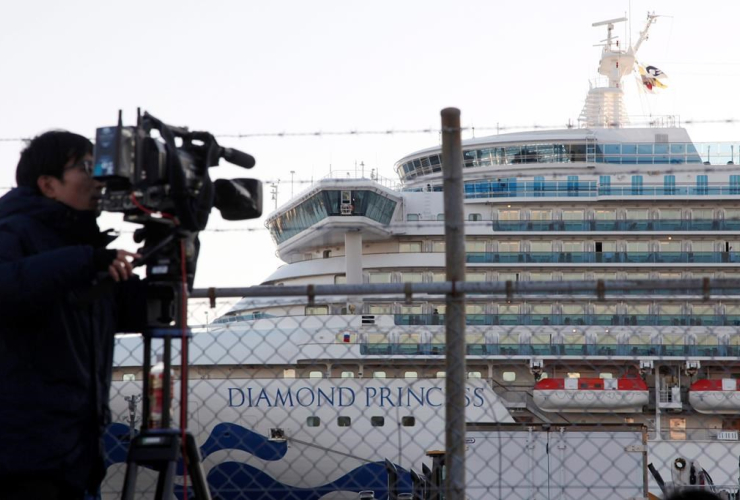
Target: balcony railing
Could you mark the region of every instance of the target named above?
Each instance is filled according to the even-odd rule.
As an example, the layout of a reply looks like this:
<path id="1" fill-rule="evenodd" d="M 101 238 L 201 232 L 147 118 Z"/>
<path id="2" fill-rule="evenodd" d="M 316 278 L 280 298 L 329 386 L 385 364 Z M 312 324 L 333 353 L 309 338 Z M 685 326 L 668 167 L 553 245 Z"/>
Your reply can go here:
<path id="1" fill-rule="evenodd" d="M 468 252 L 466 256 L 466 263 L 504 263 L 508 264 L 525 263 L 661 263 L 708 263 L 712 264 L 733 263 L 740 263 L 740 253 L 736 252 L 623 252 L 608 251 L 604 252 Z"/>
<path id="2" fill-rule="evenodd" d="M 692 220 L 686 220 L 664 219 L 665 220 L 579 220 L 575 221 L 561 220 L 515 221 L 493 221 L 493 230 L 502 232 L 515 231 L 523 232 L 532 231 L 577 231 L 581 232 L 664 231 L 740 231 L 740 220 L 710 220 L 706 219 Z"/>
<path id="3" fill-rule="evenodd" d="M 590 326 L 594 325 L 599 326 L 740 326 L 740 315 L 683 315 L 661 314 L 466 314 L 466 325 L 493 326 L 497 325 L 510 326 L 524 325 L 557 326 L 579 325 Z M 445 325 L 445 314 L 396 314 L 393 319 L 396 325 L 412 326 L 417 325 L 426 326 Z"/>
<path id="4" fill-rule="evenodd" d="M 673 357 L 740 357 L 740 346 L 734 345 L 716 345 L 712 346 L 700 345 L 613 344 L 535 344 L 492 343 L 488 344 L 466 344 L 467 355 L 516 356 L 646 356 Z M 360 345 L 360 352 L 364 355 L 445 355 L 445 345 L 433 343 L 365 343 Z"/>

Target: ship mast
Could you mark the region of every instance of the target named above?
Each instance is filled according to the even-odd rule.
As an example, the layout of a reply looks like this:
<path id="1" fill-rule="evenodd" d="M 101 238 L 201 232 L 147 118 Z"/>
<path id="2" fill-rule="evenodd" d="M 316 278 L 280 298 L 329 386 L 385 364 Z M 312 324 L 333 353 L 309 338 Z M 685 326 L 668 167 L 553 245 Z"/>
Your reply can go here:
<path id="1" fill-rule="evenodd" d="M 584 106 L 579 117 L 579 126 L 590 128 L 618 128 L 629 123 L 623 98 L 622 79 L 633 72 L 636 58 L 636 54 L 643 42 L 648 39 L 648 33 L 651 26 L 656 20 L 658 16 L 654 14 L 648 14 L 645 27 L 640 33 L 640 37 L 634 45 L 625 49 L 620 48 L 620 42 L 613 37 L 614 24 L 627 21 L 625 17 L 593 23 L 592 27 L 607 26 L 607 38 L 603 41 L 603 46 L 598 73 L 608 79 L 608 86 L 602 87 L 591 87 L 587 95 Z"/>

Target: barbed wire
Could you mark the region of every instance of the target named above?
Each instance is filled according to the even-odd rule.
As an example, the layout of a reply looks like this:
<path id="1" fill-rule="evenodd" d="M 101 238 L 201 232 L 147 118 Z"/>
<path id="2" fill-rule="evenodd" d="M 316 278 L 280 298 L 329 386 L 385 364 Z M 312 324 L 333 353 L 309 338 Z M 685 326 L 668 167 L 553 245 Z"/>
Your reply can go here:
<path id="1" fill-rule="evenodd" d="M 213 134 L 217 138 L 240 139 L 257 138 L 323 137 L 342 136 L 384 136 L 441 133 L 441 129 L 436 127 L 426 127 L 428 128 L 400 129 L 359 130 L 361 129 L 300 131 L 294 132 L 286 131 L 264 132 L 227 133 Z M 572 122 L 568 122 L 560 124 L 540 125 L 541 124 L 511 125 L 501 124 L 477 126 L 473 125 L 461 127 L 461 131 L 467 132 L 486 131 L 532 130 L 555 129 L 571 129 L 582 128 Z M 740 124 L 740 118 L 724 118 L 722 119 L 698 119 L 676 120 L 679 125 L 732 124 Z M 654 119 L 630 122 L 628 126 L 651 126 L 661 121 L 661 116 Z M 25 142 L 30 141 L 31 137 L 0 137 L 0 142 Z M 617 123 L 613 123 L 608 125 L 616 127 Z M 95 140 L 91 136 L 90 140 Z"/>

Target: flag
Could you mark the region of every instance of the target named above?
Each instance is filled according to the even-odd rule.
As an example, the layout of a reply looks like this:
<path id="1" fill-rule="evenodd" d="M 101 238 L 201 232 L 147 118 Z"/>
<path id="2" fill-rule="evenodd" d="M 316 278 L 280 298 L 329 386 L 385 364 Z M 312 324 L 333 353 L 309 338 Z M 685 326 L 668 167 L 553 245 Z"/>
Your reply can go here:
<path id="1" fill-rule="evenodd" d="M 662 78 L 667 78 L 667 75 L 661 70 L 654 66 L 649 66 L 645 67 L 638 63 L 638 70 L 643 90 L 648 93 L 654 93 L 654 88 L 664 89 L 668 86 L 657 78 L 660 76 Z"/>

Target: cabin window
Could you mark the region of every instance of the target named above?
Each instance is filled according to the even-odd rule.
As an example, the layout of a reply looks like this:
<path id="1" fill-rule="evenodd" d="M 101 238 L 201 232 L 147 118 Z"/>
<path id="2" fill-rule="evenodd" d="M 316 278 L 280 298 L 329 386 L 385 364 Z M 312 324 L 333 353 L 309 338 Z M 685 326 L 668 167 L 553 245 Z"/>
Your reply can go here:
<path id="1" fill-rule="evenodd" d="M 437 221 L 444 221 L 445 219 L 444 213 L 441 213 L 437 214 Z"/>
<path id="2" fill-rule="evenodd" d="M 328 306 L 323 305 L 325 306 L 307 306 L 305 309 L 305 315 L 327 315 L 328 313 Z"/>
<path id="3" fill-rule="evenodd" d="M 498 221 L 520 221 L 520 210 L 498 210 Z"/>
<path id="4" fill-rule="evenodd" d="M 371 419 L 371 426 L 376 427 L 380 427 L 384 426 L 384 417 L 382 416 L 372 416 Z"/>
<path id="5" fill-rule="evenodd" d="M 520 243 L 522 242 L 516 241 L 502 241 L 498 243 L 498 251 L 502 253 L 519 253 L 521 248 Z"/>
<path id="6" fill-rule="evenodd" d="M 310 371 L 309 374 L 309 378 L 315 379 L 319 378 L 323 378 L 324 374 L 322 371 Z"/>
<path id="7" fill-rule="evenodd" d="M 347 282 L 347 280 L 346 275 L 336 275 L 334 279 L 334 283 L 337 284 L 346 284 Z"/>
<path id="8" fill-rule="evenodd" d="M 337 419 L 337 423 L 339 427 L 350 427 L 351 423 L 351 418 L 347 416 L 339 416 Z"/>
<path id="9" fill-rule="evenodd" d="M 403 272 L 402 275 L 402 282 L 417 283 L 421 283 L 423 280 L 423 273 L 419 272 Z"/>
<path id="10" fill-rule="evenodd" d="M 402 417 L 402 426 L 407 427 L 411 427 L 415 426 L 415 417 L 411 416 L 406 416 Z"/>
<path id="11" fill-rule="evenodd" d="M 432 244 L 432 251 L 435 253 L 444 253 L 445 251 L 445 241 L 433 241 Z"/>
<path id="12" fill-rule="evenodd" d="M 124 373 L 122 376 L 122 380 L 125 381 L 135 381 L 136 379 L 136 378 L 135 374 L 131 373 Z"/>
<path id="13" fill-rule="evenodd" d="M 319 427 L 320 423 L 320 418 L 317 416 L 308 416 L 306 422 L 308 427 Z"/>
<path id="14" fill-rule="evenodd" d="M 436 378 L 446 378 L 446 372 L 444 371 L 437 371 L 435 375 Z"/>
<path id="15" fill-rule="evenodd" d="M 567 374 L 567 378 L 580 378 L 581 376 L 582 375 L 578 372 L 568 372 Z"/>
<path id="16" fill-rule="evenodd" d="M 519 280 L 520 274 L 518 273 L 511 273 L 499 272 L 498 275 L 498 281 L 502 282 L 509 281 L 514 282 L 518 282 Z"/>
<path id="17" fill-rule="evenodd" d="M 508 372 L 503 372 L 502 377 L 504 382 L 514 382 L 516 379 L 516 373 L 511 371 L 506 371 Z"/>
<path id="18" fill-rule="evenodd" d="M 407 214 L 406 219 L 408 221 L 419 221 L 420 219 L 420 214 Z"/>
<path id="19" fill-rule="evenodd" d="M 341 378 L 354 378 L 355 376 L 354 372 L 350 371 L 344 371 L 342 372 L 341 373 Z"/>
<path id="20" fill-rule="evenodd" d="M 471 282 L 485 282 L 486 280 L 486 273 L 484 272 L 470 272 L 466 273 L 466 281 Z"/>
<path id="21" fill-rule="evenodd" d="M 385 371 L 377 371 L 373 372 L 373 378 L 380 378 L 384 379 L 388 376 L 387 375 Z"/>
<path id="22" fill-rule="evenodd" d="M 584 210 L 563 210 L 562 215 L 562 219 L 568 221 L 579 221 L 584 220 L 585 216 Z"/>
<path id="23" fill-rule="evenodd" d="M 481 221 L 482 219 L 482 215 L 479 213 L 472 213 L 468 215 L 468 220 L 471 221 Z"/>
<path id="24" fill-rule="evenodd" d="M 418 241 L 413 241 L 409 242 L 399 242 L 399 253 L 418 253 L 422 252 L 422 242 Z"/>
<path id="25" fill-rule="evenodd" d="M 330 258 L 332 254 L 331 250 L 324 250 L 323 253 L 323 259 Z"/>
<path id="26" fill-rule="evenodd" d="M 368 312 L 371 314 L 380 315 L 387 314 L 391 314 L 391 306 L 389 305 L 370 305 L 368 308 Z"/>
<path id="27" fill-rule="evenodd" d="M 435 282 L 445 282 L 446 280 L 446 274 L 444 273 L 433 273 L 432 277 L 432 281 Z"/>
<path id="28" fill-rule="evenodd" d="M 548 209 L 548 210 L 543 209 L 541 210 L 530 210 L 530 220 L 535 221 L 547 221 L 552 220 L 552 211 Z"/>
<path id="29" fill-rule="evenodd" d="M 408 372 L 404 372 L 404 378 L 409 379 L 417 379 L 418 377 L 418 372 L 414 371 L 406 371 Z"/>
<path id="30" fill-rule="evenodd" d="M 465 252 L 486 252 L 486 241 L 482 240 L 469 240 L 465 242 Z"/>
<path id="31" fill-rule="evenodd" d="M 611 379 L 613 378 L 613 374 L 608 372 L 603 372 L 599 373 L 599 378 L 604 379 Z"/>
<path id="32" fill-rule="evenodd" d="M 481 379 L 482 377 L 482 373 L 478 371 L 467 372 L 467 378 L 472 379 Z"/>
<path id="33" fill-rule="evenodd" d="M 296 373 L 295 369 L 284 369 L 283 372 L 283 378 L 286 379 L 292 379 L 296 378 Z"/>
<path id="34" fill-rule="evenodd" d="M 391 274 L 388 272 L 379 272 L 377 273 L 371 273 L 369 276 L 369 283 L 391 283 Z"/>

